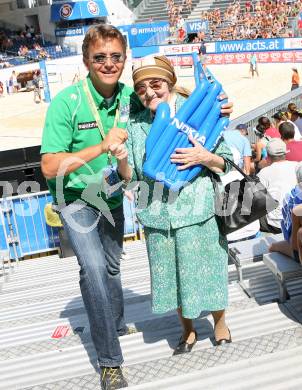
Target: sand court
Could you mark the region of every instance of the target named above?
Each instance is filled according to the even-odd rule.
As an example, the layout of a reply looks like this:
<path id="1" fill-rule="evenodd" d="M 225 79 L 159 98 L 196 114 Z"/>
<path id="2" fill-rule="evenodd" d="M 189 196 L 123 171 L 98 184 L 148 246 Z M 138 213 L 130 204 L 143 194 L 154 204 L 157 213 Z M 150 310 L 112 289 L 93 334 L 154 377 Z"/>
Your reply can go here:
<path id="1" fill-rule="evenodd" d="M 255 76 L 252 80 L 249 76 L 249 64 L 227 65 L 212 65 L 208 67 L 222 84 L 231 101 L 234 103 L 234 111 L 231 120 L 249 111 L 290 91 L 291 81 L 291 70 L 292 66 L 296 66 L 301 73 L 302 66 L 295 64 L 285 63 L 287 64 L 258 64 L 259 70 L 259 77 Z M 8 96 L 6 95 L 0 99 L 0 150 L 6 150 L 37 145 L 40 145 L 44 121 L 48 105 L 43 102 L 39 104 L 34 103 L 33 92 L 21 92 Z M 178 84 L 192 89 L 194 87 L 193 70 L 190 68 L 182 69 L 177 67 Z M 73 73 L 69 72 L 63 75 L 57 83 L 50 83 L 50 87 L 52 98 L 65 87 L 71 84 Z M 126 66 L 122 81 L 130 85 L 132 84 L 131 73 L 131 62 L 129 61 Z M 80 76 L 85 77 L 85 70 L 83 66 L 80 70 Z"/>

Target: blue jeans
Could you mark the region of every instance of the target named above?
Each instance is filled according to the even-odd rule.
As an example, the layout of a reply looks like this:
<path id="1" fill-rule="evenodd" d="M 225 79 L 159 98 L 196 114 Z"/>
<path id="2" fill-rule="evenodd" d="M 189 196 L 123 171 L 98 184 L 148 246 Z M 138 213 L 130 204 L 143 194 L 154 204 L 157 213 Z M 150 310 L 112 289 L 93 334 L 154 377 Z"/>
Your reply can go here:
<path id="1" fill-rule="evenodd" d="M 74 203 L 66 206 L 60 210 L 63 224 L 72 247 L 77 257 L 80 268 L 80 285 L 82 296 L 89 321 L 92 339 L 96 350 L 100 366 L 114 367 L 122 364 L 123 358 L 118 336 L 124 333 L 126 328 L 124 317 L 124 306 L 120 272 L 120 259 L 122 250 L 124 227 L 123 206 L 111 211 L 115 227 L 96 209 L 86 205 L 80 208 Z"/>

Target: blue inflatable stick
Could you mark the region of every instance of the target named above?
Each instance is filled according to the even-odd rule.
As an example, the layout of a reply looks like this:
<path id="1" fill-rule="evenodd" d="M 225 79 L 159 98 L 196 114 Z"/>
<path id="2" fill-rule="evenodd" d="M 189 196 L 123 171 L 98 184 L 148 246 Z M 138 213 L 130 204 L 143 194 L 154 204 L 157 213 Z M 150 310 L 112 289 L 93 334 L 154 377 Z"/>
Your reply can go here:
<path id="1" fill-rule="evenodd" d="M 152 133 L 151 130 L 148 136 L 148 141 L 146 144 L 146 157 L 148 158 L 150 155 L 157 140 L 163 132 L 164 130 L 168 125 L 170 121 L 170 108 L 168 104 L 160 104 L 157 109 L 155 118 L 154 119 L 152 126 Z"/>
<path id="2" fill-rule="evenodd" d="M 196 87 L 192 93 L 173 118 L 170 117 L 170 109 L 168 103 L 162 103 L 158 106 L 153 124 L 146 141 L 146 160 L 143 166 L 143 171 L 145 175 L 153 179 L 162 181 L 164 185 L 174 191 L 178 191 L 181 188 L 188 182 L 194 179 L 203 169 L 202 165 L 195 166 L 181 171 L 177 169 L 178 165 L 170 161 L 170 157 L 174 152 L 176 148 L 189 148 L 193 146 L 187 137 L 190 135 L 203 145 L 207 150 L 211 151 L 215 148 L 221 137 L 222 133 L 229 124 L 229 118 L 221 116 L 221 107 L 227 100 L 219 101 L 217 97 L 223 93 L 222 86 L 208 69 L 204 71 L 203 67 L 200 63 L 197 53 L 192 53 L 194 65 L 194 75 Z"/>

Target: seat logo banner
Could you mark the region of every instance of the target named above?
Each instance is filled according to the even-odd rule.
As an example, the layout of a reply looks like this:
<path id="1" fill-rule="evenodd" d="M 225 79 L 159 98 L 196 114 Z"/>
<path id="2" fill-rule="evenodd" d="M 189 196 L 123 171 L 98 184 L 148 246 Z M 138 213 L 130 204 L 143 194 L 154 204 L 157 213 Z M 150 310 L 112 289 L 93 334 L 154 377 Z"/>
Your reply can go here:
<path id="1" fill-rule="evenodd" d="M 63 4 L 60 9 L 60 16 L 64 19 L 68 19 L 72 15 L 73 9 L 71 5 L 67 3 L 68 4 Z"/>
<path id="2" fill-rule="evenodd" d="M 284 49 L 302 49 L 302 39 L 301 37 L 299 38 L 288 38 L 284 39 Z"/>
<path id="3" fill-rule="evenodd" d="M 51 22 L 57 22 L 63 20 L 79 20 L 93 18 L 95 17 L 108 16 L 108 12 L 103 0 L 93 0 L 87 1 L 84 0 L 80 1 L 76 1 L 72 2 L 68 1 L 62 4 L 55 3 L 51 4 Z"/>
<path id="4" fill-rule="evenodd" d="M 99 15 L 99 8 L 96 2 L 93 1 L 89 1 L 87 4 L 87 8 L 89 13 L 93 15 Z"/>

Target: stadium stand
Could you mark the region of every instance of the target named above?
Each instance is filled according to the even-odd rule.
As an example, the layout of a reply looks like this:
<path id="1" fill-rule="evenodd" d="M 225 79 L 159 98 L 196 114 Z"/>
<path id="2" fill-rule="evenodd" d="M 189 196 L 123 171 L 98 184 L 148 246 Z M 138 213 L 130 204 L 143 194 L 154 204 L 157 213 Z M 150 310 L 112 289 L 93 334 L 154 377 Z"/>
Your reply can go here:
<path id="1" fill-rule="evenodd" d="M 143 2 L 137 9 L 138 14 L 135 23 L 142 23 L 154 21 L 169 20 L 168 4 L 165 6 L 161 0 L 150 0 L 147 2 Z M 174 8 L 181 6 L 182 8 L 180 14 L 185 18 L 189 17 L 190 11 L 187 7 L 182 7 L 183 1 L 181 0 L 174 0 Z M 192 0 L 192 10 L 199 2 L 199 0 Z M 211 2 L 206 0 L 204 9 L 208 9 Z"/>
<path id="2" fill-rule="evenodd" d="M 289 3 L 290 2 L 270 1 L 256 2 L 255 6 L 247 7 L 247 1 L 235 1 L 231 3 L 225 0 L 209 1 L 192 1 L 189 8 L 185 1 L 179 0 L 172 2 L 167 0 L 167 7 L 164 9 L 161 1 L 157 0 L 143 2 L 136 10 L 137 14 L 136 23 L 147 22 L 156 22 L 165 20 L 169 20 L 170 26 L 179 28 L 183 19 L 194 20 L 205 20 L 209 21 L 209 30 L 206 36 L 212 40 L 256 39 L 263 38 L 290 37 L 294 36 L 295 22 L 296 17 L 302 6 L 301 2 Z"/>
<path id="3" fill-rule="evenodd" d="M 41 35 L 33 34 L 27 36 L 27 32 L 16 27 L 15 31 L 3 28 L 0 28 L 0 68 L 4 67 L 21 65 L 33 61 L 38 61 L 42 59 L 54 59 L 69 56 L 74 54 L 70 48 L 66 46 L 57 45 L 49 41 L 42 41 Z M 1 63 L 6 65 L 1 67 Z"/>

